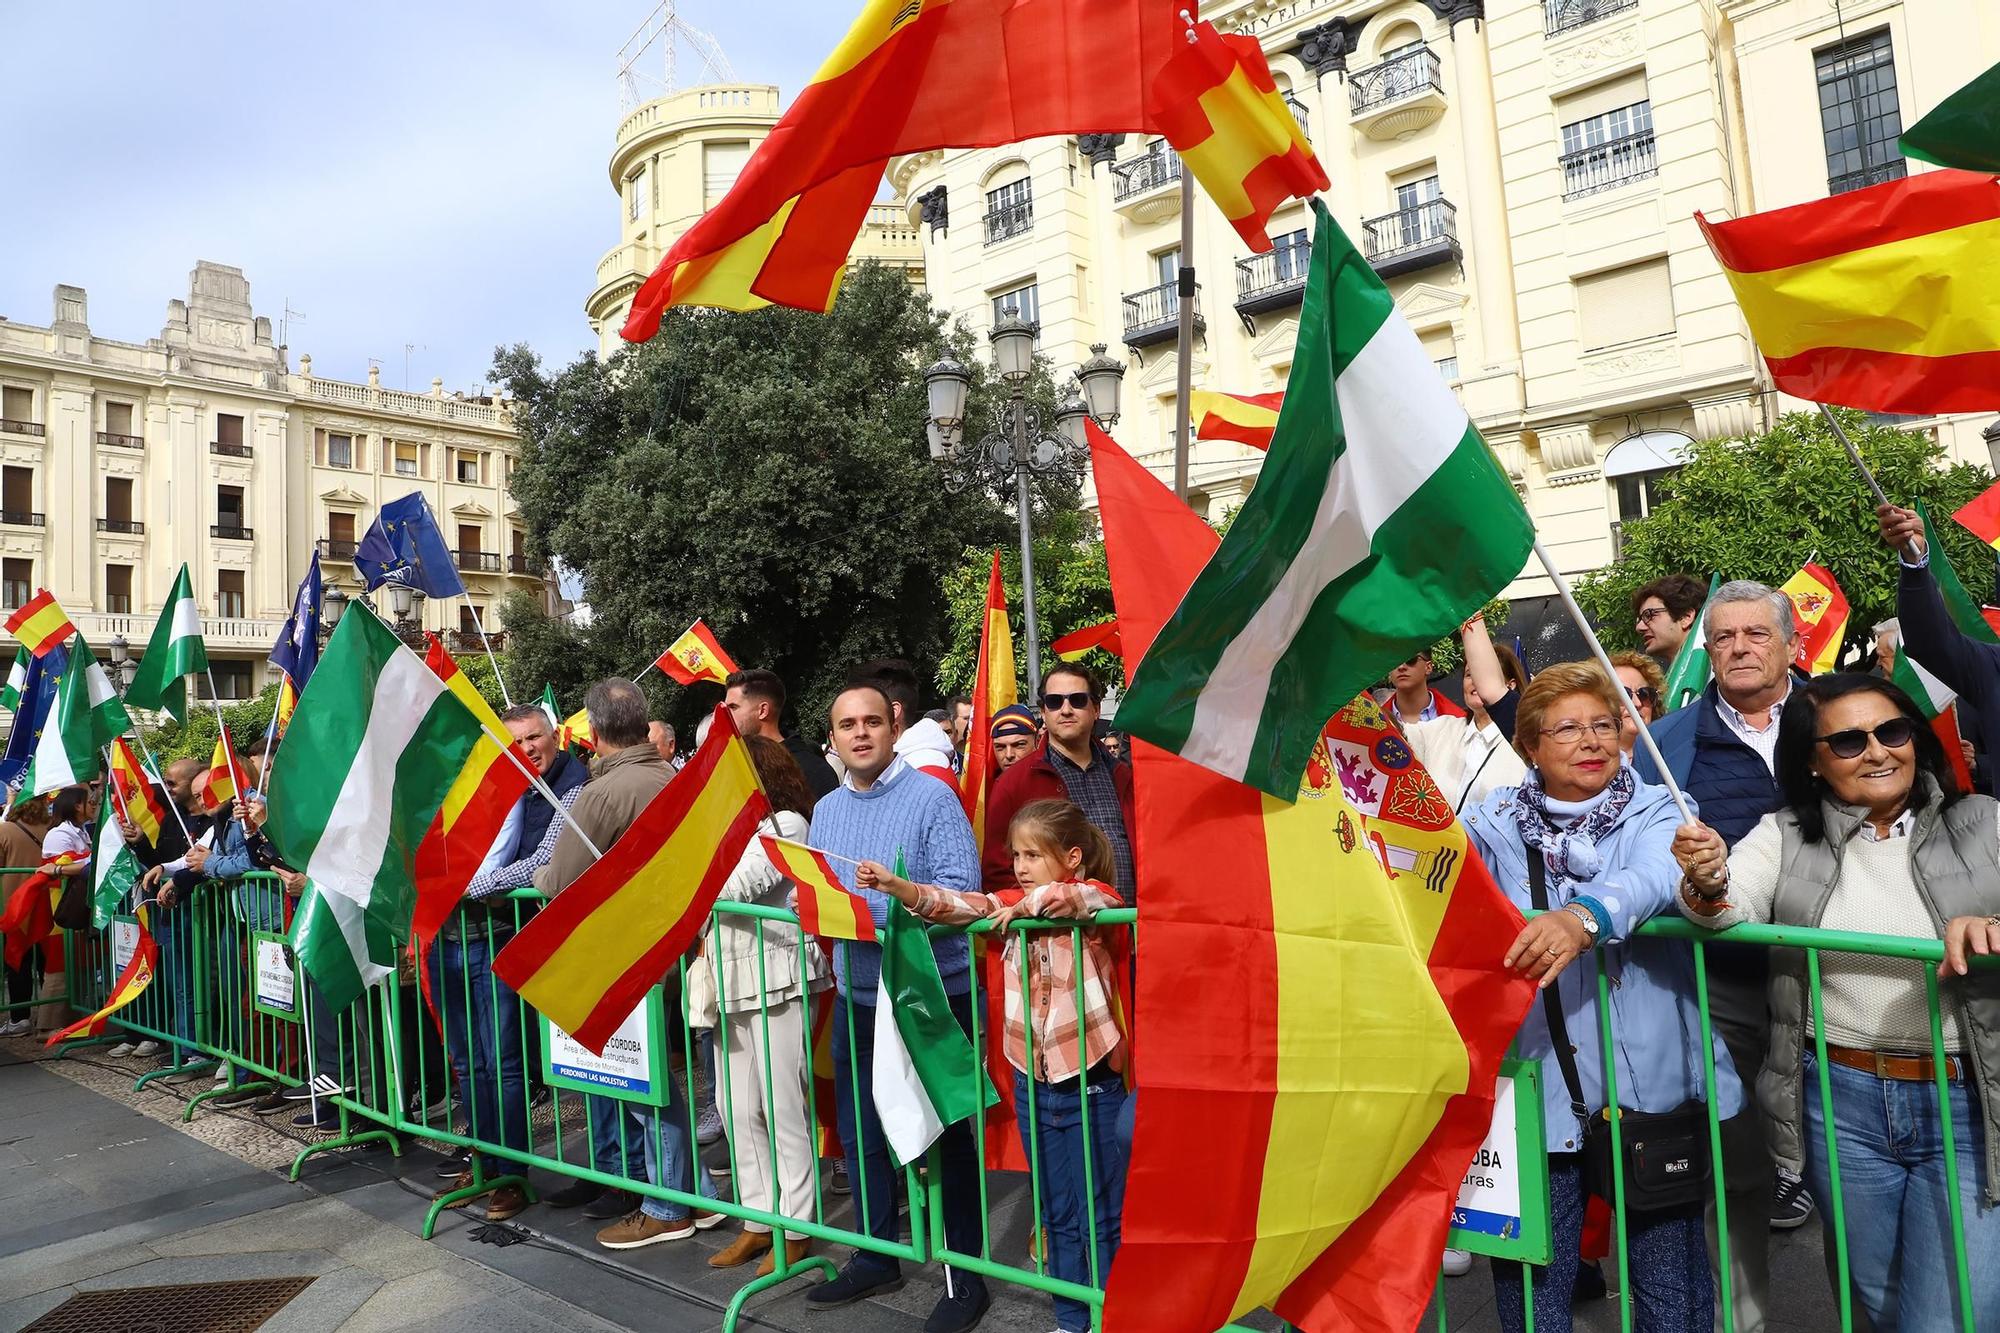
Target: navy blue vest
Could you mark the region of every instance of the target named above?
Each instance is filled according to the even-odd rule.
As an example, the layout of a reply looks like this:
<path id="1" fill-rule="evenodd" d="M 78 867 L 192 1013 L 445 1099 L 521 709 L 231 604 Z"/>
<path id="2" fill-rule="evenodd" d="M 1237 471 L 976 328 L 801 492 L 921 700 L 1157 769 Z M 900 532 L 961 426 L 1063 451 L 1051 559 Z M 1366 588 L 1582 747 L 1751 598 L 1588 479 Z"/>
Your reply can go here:
<path id="1" fill-rule="evenodd" d="M 528 854 L 538 847 L 555 815 L 554 807 L 538 792 L 531 789 L 521 797 L 522 816 L 516 850 L 516 857 Z M 587 767 L 565 751 L 558 751 L 555 761 L 543 780 L 559 798 L 588 780 Z"/>
<path id="2" fill-rule="evenodd" d="M 1759 756 L 1732 731 L 1721 717 L 1712 685 L 1708 696 L 1690 706 L 1698 710 L 1693 759 L 1685 783 L 1686 792 L 1697 801 L 1701 820 L 1733 846 L 1782 803 L 1777 783 Z M 1744 981 L 1761 980 L 1766 974 L 1767 951 L 1760 946 L 1717 944 L 1710 944 L 1707 957 L 1714 971 Z"/>

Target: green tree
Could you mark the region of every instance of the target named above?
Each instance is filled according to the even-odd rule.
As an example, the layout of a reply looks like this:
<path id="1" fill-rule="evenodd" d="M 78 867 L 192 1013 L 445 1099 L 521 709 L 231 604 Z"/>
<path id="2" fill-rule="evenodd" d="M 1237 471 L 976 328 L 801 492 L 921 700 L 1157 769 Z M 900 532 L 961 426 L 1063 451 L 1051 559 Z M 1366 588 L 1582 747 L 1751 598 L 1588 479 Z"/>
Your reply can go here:
<path id="1" fill-rule="evenodd" d="M 1049 641 L 1070 631 L 1111 618 L 1115 614 L 1104 550 L 1095 516 L 1079 509 L 1048 515 L 1034 541 L 1039 647 L 1045 669 L 1052 660 L 1048 652 Z M 990 570 L 991 548 L 969 548 L 945 582 L 950 608 L 951 644 L 937 666 L 936 682 L 940 692 L 971 691 L 975 682 Z M 1027 690 L 1026 652 L 1018 541 L 999 547 L 1019 689 Z M 1096 648 L 1083 659 L 1109 681 L 1122 680 L 1122 665 L 1115 655 Z"/>
<path id="2" fill-rule="evenodd" d="M 518 698 L 535 697 L 546 680 L 570 708 L 595 677 L 634 674 L 699 616 L 740 664 L 770 667 L 785 678 L 807 730 L 812 732 L 848 666 L 859 659 L 895 654 L 922 666 L 939 661 L 952 636 L 946 581 L 968 548 L 1002 544 L 1011 530 L 993 494 L 978 485 L 956 490 L 927 454 L 924 367 L 947 352 L 975 369 L 966 433 L 975 435 L 990 393 L 963 328 L 949 328 L 930 300 L 895 273 L 867 264 L 849 275 L 830 315 L 772 308 L 743 314 L 673 309 L 655 339 L 603 361 L 592 354 L 552 373 L 525 346 L 496 351 L 496 371 L 517 398 L 523 456 L 510 484 L 530 531 L 530 551 L 582 577 L 589 623 L 557 623 L 522 596 L 508 603 L 510 685 Z M 666 717 L 687 726 L 717 701 L 713 685 L 683 690 L 653 672 L 643 682 Z M 1032 384 L 1043 403 L 1054 402 L 1045 371 Z M 1065 496 L 1045 488 L 1041 502 L 1060 512 Z"/>
<path id="3" fill-rule="evenodd" d="M 1895 615 L 1897 557 L 1879 541 L 1871 494 L 1819 413 L 1787 413 L 1771 432 L 1748 438 L 1705 441 L 1695 445 L 1685 466 L 1662 482 L 1665 497 L 1647 517 L 1625 525 L 1621 559 L 1578 583 L 1578 601 L 1597 624 L 1609 648 L 1637 647 L 1630 597 L 1639 585 L 1667 573 L 1686 572 L 1704 580 L 1718 570 L 1725 581 L 1749 577 L 1777 587 L 1814 556 L 1838 581 L 1852 608 L 1846 644 L 1864 644 L 1874 623 Z M 1994 552 L 1948 519 L 1950 514 L 1993 482 L 1986 468 L 1946 460 L 1943 450 L 1928 434 L 1870 425 L 1859 412 L 1840 412 L 1841 423 L 1884 489 L 1899 504 L 1925 500 L 1954 566 L 1977 596 L 1991 591 Z"/>
<path id="4" fill-rule="evenodd" d="M 178 724 L 164 713 L 157 715 L 166 720 L 166 725 L 157 729 L 146 728 L 146 745 L 157 762 L 163 766 L 174 759 L 197 758 L 206 763 L 212 758 L 218 734 L 214 707 L 206 701 L 198 701 L 190 697 L 187 722 Z M 268 685 L 253 698 L 223 705 L 222 714 L 229 727 L 233 744 L 239 752 L 265 737 L 276 706 L 278 685 Z M 140 724 L 140 718 L 134 717 L 135 726 Z"/>

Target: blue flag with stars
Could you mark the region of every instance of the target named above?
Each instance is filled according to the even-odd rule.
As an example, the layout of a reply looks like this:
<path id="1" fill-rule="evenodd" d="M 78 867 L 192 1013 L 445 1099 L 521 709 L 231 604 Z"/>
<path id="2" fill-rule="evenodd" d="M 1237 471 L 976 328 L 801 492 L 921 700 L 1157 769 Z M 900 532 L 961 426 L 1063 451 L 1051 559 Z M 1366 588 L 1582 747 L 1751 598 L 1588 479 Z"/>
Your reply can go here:
<path id="1" fill-rule="evenodd" d="M 316 664 L 319 649 L 318 630 L 321 618 L 323 581 L 317 550 L 314 550 L 307 574 L 298 586 L 293 607 L 279 639 L 271 652 L 269 660 L 290 679 L 295 691 L 303 691 Z"/>
<path id="2" fill-rule="evenodd" d="M 60 680 L 67 667 L 69 655 L 66 647 L 58 647 L 39 658 L 32 659 L 4 753 L 0 760 L 0 782 L 12 789 L 22 781 L 57 697 Z"/>
<path id="3" fill-rule="evenodd" d="M 354 562 L 369 591 L 388 583 L 402 583 L 423 590 L 429 597 L 451 597 L 465 594 L 452 554 L 423 495 L 413 494 L 385 503 L 357 547 Z"/>

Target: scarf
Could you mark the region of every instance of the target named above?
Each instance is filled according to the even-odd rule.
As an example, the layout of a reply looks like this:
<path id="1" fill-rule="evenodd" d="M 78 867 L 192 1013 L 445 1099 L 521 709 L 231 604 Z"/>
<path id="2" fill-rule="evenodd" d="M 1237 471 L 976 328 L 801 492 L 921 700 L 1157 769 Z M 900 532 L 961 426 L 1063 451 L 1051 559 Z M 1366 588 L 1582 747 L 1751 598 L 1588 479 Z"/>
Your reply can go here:
<path id="1" fill-rule="evenodd" d="M 1531 767 L 1516 792 L 1515 813 L 1518 832 L 1527 848 L 1540 850 L 1549 877 L 1551 894 L 1574 881 L 1590 881 L 1603 869 L 1597 843 L 1616 826 L 1637 787 L 1631 769 L 1622 765 L 1597 802 L 1579 815 L 1575 804 L 1553 801 L 1545 794 L 1539 769 Z"/>

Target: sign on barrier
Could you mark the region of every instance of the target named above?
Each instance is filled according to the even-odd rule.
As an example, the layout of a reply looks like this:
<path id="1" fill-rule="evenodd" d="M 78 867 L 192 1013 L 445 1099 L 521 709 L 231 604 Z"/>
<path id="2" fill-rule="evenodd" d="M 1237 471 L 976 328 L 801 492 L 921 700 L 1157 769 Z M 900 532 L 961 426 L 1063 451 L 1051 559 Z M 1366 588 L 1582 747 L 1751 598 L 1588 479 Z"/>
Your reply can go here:
<path id="1" fill-rule="evenodd" d="M 249 934 L 253 979 L 251 1005 L 256 1012 L 287 1021 L 297 1022 L 300 1018 L 299 989 L 295 965 L 288 953 L 286 936 L 280 934 L 260 931 Z"/>
<path id="2" fill-rule="evenodd" d="M 668 1049 L 662 988 L 655 987 L 609 1038 L 602 1055 L 594 1054 L 541 1015 L 544 1080 L 550 1085 L 656 1106 L 665 1105 L 671 1098 L 665 1056 Z"/>
<path id="3" fill-rule="evenodd" d="M 1538 1062 L 1505 1060 L 1497 1081 L 1493 1121 L 1466 1173 L 1454 1209 L 1447 1245 L 1490 1257 L 1546 1265 L 1551 1257 L 1547 1163 Z"/>
<path id="4" fill-rule="evenodd" d="M 111 924 L 112 950 L 112 978 L 121 977 L 137 950 L 140 936 L 140 926 L 135 916 L 115 916 Z"/>

